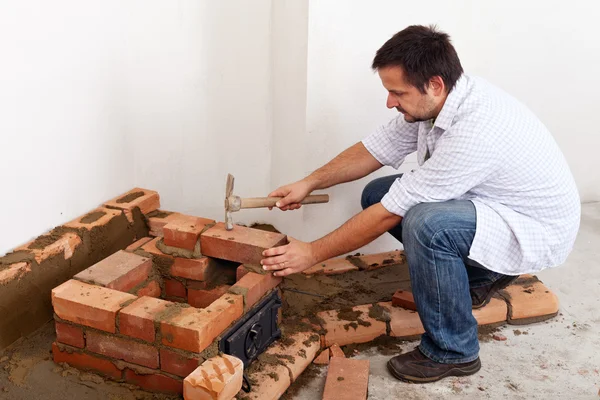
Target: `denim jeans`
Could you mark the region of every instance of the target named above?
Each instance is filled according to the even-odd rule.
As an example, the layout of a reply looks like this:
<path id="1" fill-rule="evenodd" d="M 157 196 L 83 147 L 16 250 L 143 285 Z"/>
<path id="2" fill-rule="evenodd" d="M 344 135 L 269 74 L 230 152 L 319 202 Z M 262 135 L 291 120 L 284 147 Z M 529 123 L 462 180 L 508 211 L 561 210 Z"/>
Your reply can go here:
<path id="1" fill-rule="evenodd" d="M 476 230 L 476 216 L 475 207 L 470 200 L 452 200 L 450 201 L 418 204 L 410 209 L 403 218 L 401 223 L 388 232 L 402 243 L 408 264 L 414 299 L 420 318 L 425 330 L 419 348 L 424 355 L 436 362 L 443 363 L 466 363 L 478 358 L 479 348 L 477 323 L 472 313 L 472 304 L 469 288 L 491 284 L 504 275 L 486 269 L 467 258 Z M 363 209 L 379 202 L 400 174 L 376 179 L 369 183 L 364 189 L 361 200 Z"/>

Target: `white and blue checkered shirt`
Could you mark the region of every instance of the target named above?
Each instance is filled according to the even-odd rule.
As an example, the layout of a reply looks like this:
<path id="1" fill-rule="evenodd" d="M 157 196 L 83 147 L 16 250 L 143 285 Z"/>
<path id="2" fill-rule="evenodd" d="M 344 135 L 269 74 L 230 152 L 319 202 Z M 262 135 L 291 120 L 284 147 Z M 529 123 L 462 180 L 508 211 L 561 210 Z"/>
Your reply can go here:
<path id="1" fill-rule="evenodd" d="M 407 123 L 401 114 L 363 140 L 363 144 L 380 163 L 397 168 L 402 164 L 406 156 L 416 151 L 420 168 L 397 179 L 380 203 L 389 211 L 402 217 L 411 207 L 424 202 L 439 202 L 455 199 L 469 199 L 475 204 L 477 220 L 476 232 L 468 257 L 495 272 L 512 275 L 536 272 L 563 263 L 573 247 L 580 223 L 580 199 L 574 180 L 564 157 L 548 130 L 525 106 L 509 95 L 480 78 L 463 75 L 449 95 L 433 126 L 431 121 Z"/>

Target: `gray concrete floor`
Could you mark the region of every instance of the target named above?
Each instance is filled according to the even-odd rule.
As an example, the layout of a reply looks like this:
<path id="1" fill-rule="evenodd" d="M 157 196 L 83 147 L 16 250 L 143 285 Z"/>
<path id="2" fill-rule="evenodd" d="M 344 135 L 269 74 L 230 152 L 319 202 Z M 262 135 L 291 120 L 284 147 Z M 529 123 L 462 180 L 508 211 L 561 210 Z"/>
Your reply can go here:
<path id="1" fill-rule="evenodd" d="M 552 320 L 527 326 L 505 326 L 499 329 L 508 339 L 504 341 L 490 341 L 481 343 L 482 370 L 474 376 L 459 378 L 448 378 L 433 384 L 415 385 L 397 381 L 386 371 L 386 363 L 390 356 L 383 355 L 374 348 L 362 351 L 356 357 L 370 360 L 369 400 L 454 398 L 525 399 L 600 399 L 600 203 L 584 204 L 581 228 L 574 250 L 565 264 L 557 268 L 544 271 L 538 274 L 541 280 L 558 295 L 561 305 L 560 314 Z M 49 353 L 50 345 L 54 339 L 53 324 L 49 323 L 26 340 L 20 342 L 5 352 L 0 352 L 0 399 L 15 400 L 63 400 L 78 399 L 101 400 L 161 400 L 169 398 L 144 392 L 131 386 L 102 381 L 98 376 L 56 366 L 52 361 Z M 327 368 L 319 368 L 317 376 L 294 389 L 296 395 L 285 397 L 297 400 L 310 400 L 321 399 Z M 411 350 L 418 342 L 407 342 L 401 346 L 404 351 Z"/>
<path id="2" fill-rule="evenodd" d="M 469 377 L 447 378 L 435 383 L 420 385 L 410 384 L 397 381 L 387 372 L 386 363 L 390 356 L 383 356 L 374 349 L 362 352 L 355 358 L 370 359 L 369 400 L 407 399 L 430 399 L 434 398 L 455 399 L 485 398 L 494 399 L 600 399 L 600 203 L 583 204 L 581 228 L 573 251 L 564 265 L 537 273 L 539 278 L 558 295 L 560 303 L 560 314 L 552 320 L 527 326 L 503 326 L 499 332 L 508 337 L 506 341 L 492 341 L 481 343 L 482 368 L 478 374 Z M 321 398 L 327 368 L 322 368 L 318 376 L 296 393 L 295 400 L 312 400 Z M 410 351 L 418 342 L 403 344 L 403 350 Z M 528 334 L 515 334 L 515 329 Z"/>

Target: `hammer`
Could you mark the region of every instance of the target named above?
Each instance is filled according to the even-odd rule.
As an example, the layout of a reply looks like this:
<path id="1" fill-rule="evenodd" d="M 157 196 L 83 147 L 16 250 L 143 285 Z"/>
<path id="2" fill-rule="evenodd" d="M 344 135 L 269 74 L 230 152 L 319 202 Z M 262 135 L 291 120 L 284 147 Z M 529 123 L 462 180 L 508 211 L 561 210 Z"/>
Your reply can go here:
<path id="1" fill-rule="evenodd" d="M 252 208 L 275 207 L 276 202 L 282 199 L 282 197 L 268 197 L 246 198 L 241 198 L 238 196 L 233 195 L 234 179 L 233 175 L 228 174 L 226 184 L 225 209 L 226 230 L 233 230 L 233 222 L 231 213 L 238 211 L 241 209 Z M 308 204 L 325 203 L 329 202 L 329 195 L 323 194 L 325 195 L 309 195 L 299 204 Z"/>

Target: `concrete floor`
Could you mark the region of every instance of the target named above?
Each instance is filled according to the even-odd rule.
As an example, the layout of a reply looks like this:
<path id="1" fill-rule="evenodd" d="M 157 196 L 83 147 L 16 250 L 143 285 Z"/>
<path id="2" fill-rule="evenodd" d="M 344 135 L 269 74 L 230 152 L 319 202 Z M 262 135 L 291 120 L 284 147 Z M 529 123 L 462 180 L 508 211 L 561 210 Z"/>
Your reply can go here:
<path id="1" fill-rule="evenodd" d="M 369 390 L 369 400 L 453 398 L 526 399 L 600 399 L 600 248 L 600 203 L 584 204 L 581 227 L 575 247 L 567 262 L 560 267 L 538 273 L 539 278 L 558 295 L 561 305 L 560 315 L 549 321 L 527 326 L 505 326 L 499 329 L 508 339 L 504 341 L 490 341 L 481 343 L 482 370 L 474 376 L 463 378 L 447 378 L 434 384 L 414 385 L 397 381 L 386 371 L 386 363 L 390 356 L 381 355 L 376 348 L 362 351 L 356 358 L 368 358 L 371 362 Z M 104 381 L 97 376 L 59 367 L 50 360 L 50 345 L 54 339 L 53 326 L 49 323 L 25 341 L 21 341 L 0 355 L 0 399 L 15 400 L 68 400 L 72 399 L 109 400 L 149 400 L 169 398 L 140 391 L 133 387 Z M 293 400 L 313 400 L 321 398 L 327 368 L 319 368 L 318 376 L 298 388 Z M 402 347 L 404 351 L 411 350 L 418 342 L 407 342 Z"/>
<path id="2" fill-rule="evenodd" d="M 368 400 L 409 399 L 413 400 L 438 398 L 453 399 L 487 398 L 492 399 L 600 399 L 600 203 L 583 204 L 581 227 L 574 250 L 564 265 L 537 273 L 538 277 L 559 296 L 560 304 L 560 314 L 550 321 L 524 326 L 505 325 L 499 332 L 508 337 L 506 341 L 492 341 L 481 343 L 482 370 L 474 376 L 459 378 L 447 378 L 435 383 L 421 385 L 409 384 L 397 381 L 387 372 L 386 363 L 390 356 L 383 356 L 374 349 L 364 351 L 355 357 L 371 360 Z M 319 375 L 297 393 L 294 400 L 312 400 L 321 398 L 327 368 L 323 368 Z M 418 342 L 403 344 L 404 351 L 412 350 Z"/>

